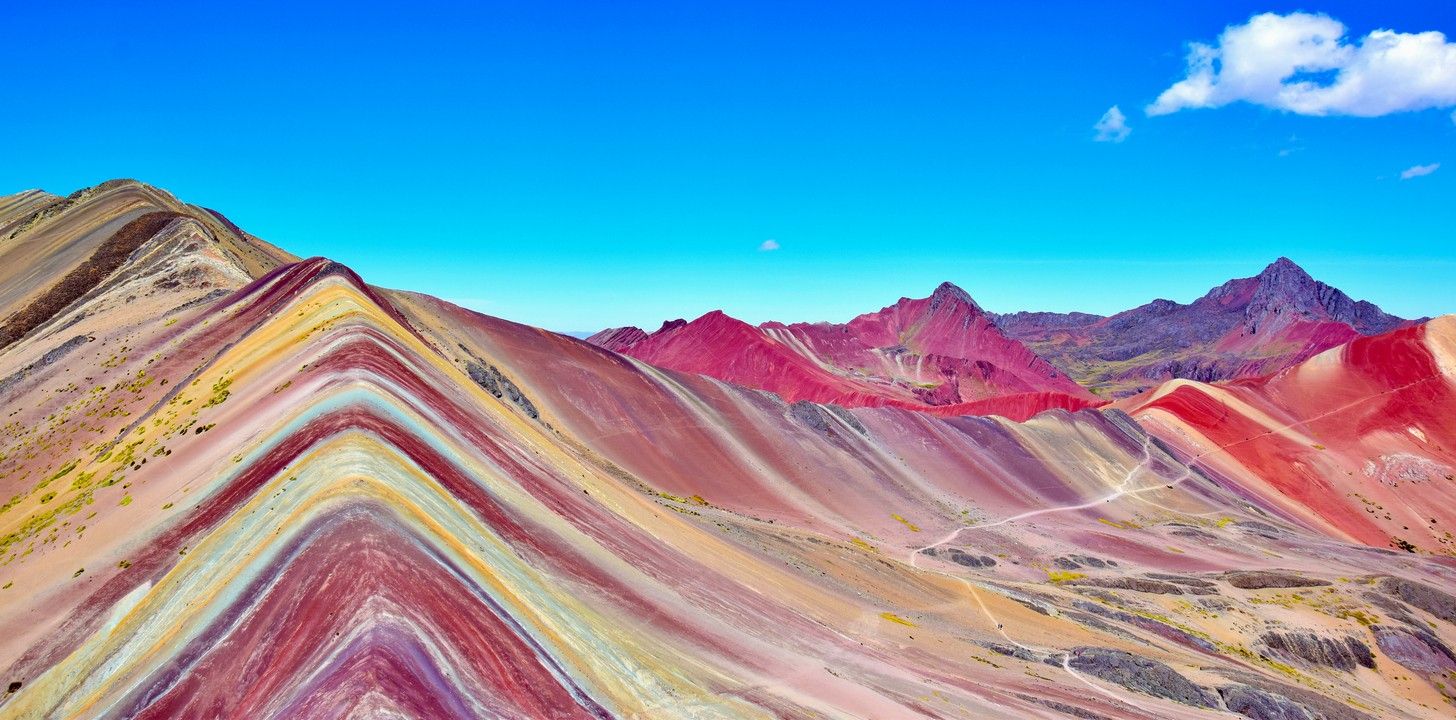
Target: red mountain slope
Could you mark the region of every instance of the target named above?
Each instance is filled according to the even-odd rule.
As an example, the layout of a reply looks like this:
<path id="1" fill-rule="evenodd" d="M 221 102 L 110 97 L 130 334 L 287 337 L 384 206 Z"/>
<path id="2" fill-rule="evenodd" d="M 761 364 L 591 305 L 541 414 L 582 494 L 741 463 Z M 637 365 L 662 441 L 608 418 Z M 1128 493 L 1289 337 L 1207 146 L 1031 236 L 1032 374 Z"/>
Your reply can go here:
<path id="1" fill-rule="evenodd" d="M 996 414 L 1020 420 L 1050 408 L 1077 409 L 1095 405 L 1095 397 L 1016 340 L 1006 337 L 987 314 L 962 289 L 945 282 L 927 299 L 903 299 L 877 312 L 862 315 L 845 324 L 771 322 L 755 327 L 716 310 L 690 322 L 670 321 L 651 335 L 633 327 L 604 330 L 588 339 L 592 343 L 668 369 L 701 374 L 729 382 L 775 392 L 790 401 L 806 400 L 855 407 L 895 406 L 946 414 Z"/>
<path id="2" fill-rule="evenodd" d="M 1359 338 L 1276 375 L 1216 385 L 1177 380 L 1125 403 L 1127 409 L 1150 431 L 1198 459 L 1200 464 L 1261 496 L 1265 501 L 1360 542 L 1404 549 L 1451 553 L 1456 544 L 1456 418 L 1448 410 L 1456 399 L 1456 316 L 1447 316 L 1378 336 Z"/>

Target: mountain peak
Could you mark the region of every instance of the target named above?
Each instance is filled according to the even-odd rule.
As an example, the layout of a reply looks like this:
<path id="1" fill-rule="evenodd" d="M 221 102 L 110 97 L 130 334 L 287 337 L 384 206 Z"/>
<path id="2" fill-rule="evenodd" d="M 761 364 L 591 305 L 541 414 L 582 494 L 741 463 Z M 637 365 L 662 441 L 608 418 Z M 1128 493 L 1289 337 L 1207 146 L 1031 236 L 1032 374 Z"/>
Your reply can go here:
<path id="1" fill-rule="evenodd" d="M 705 313 L 692 321 L 690 324 L 697 325 L 701 324 L 714 325 L 720 325 L 729 324 L 734 325 L 747 324 L 729 315 L 720 309 L 715 309 Z"/>
<path id="2" fill-rule="evenodd" d="M 752 325 L 721 310 L 716 309 L 705 313 L 691 321 L 686 323 L 674 324 L 665 323 L 663 329 L 654 335 L 666 336 L 681 327 L 693 337 L 709 337 L 725 334 L 755 333 L 759 330 Z"/>
<path id="3" fill-rule="evenodd" d="M 1300 266 L 1288 258 L 1281 256 L 1262 270 L 1257 277 L 1263 285 L 1277 285 L 1284 286 L 1302 284 L 1313 282 L 1312 276 Z"/>
<path id="4" fill-rule="evenodd" d="M 1387 314 L 1371 303 L 1353 300 L 1341 290 L 1316 279 L 1288 258 L 1282 256 L 1268 266 L 1255 278 L 1257 282 L 1245 308 L 1245 331 L 1251 334 L 1262 328 L 1285 325 L 1292 317 L 1306 320 L 1344 323 L 1363 336 L 1391 331 L 1407 322 L 1401 318 Z"/>
<path id="5" fill-rule="evenodd" d="M 966 291 L 951 282 L 947 281 L 937 286 L 930 298 L 930 309 L 934 311 L 947 304 L 959 304 L 967 306 L 979 313 L 981 308 Z"/>

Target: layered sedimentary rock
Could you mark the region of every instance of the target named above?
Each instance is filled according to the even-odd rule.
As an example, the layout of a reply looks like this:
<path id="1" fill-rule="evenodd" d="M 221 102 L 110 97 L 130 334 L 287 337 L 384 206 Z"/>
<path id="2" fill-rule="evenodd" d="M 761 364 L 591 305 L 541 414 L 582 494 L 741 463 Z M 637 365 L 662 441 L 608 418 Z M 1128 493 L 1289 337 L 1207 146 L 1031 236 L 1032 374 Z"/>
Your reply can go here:
<path id="1" fill-rule="evenodd" d="M 1006 336 L 964 290 L 945 282 L 927 299 L 900 298 L 895 304 L 844 323 L 767 323 L 755 327 L 715 310 L 693 321 L 671 320 L 651 334 L 634 327 L 606 329 L 590 337 L 587 341 L 664 368 L 705 375 L 737 384 L 771 391 L 786 399 L 830 403 L 851 407 L 905 407 L 943 415 L 992 414 L 1023 420 L 1046 409 L 1080 409 L 1097 404 L 1093 395 L 1017 341 Z"/>
<path id="2" fill-rule="evenodd" d="M 1238 484 L 1239 490 L 1332 535 L 1397 551 L 1450 553 L 1456 544 L 1456 416 L 1449 411 L 1456 398 L 1456 316 L 1446 316 L 1375 337 L 1359 338 L 1276 375 L 1216 385 L 1177 380 L 1121 404 L 1181 456 Z"/>
<path id="3" fill-rule="evenodd" d="M 1411 324 L 1366 301 L 1355 301 L 1339 290 L 1315 279 L 1288 258 L 1280 258 L 1256 276 L 1231 280 L 1188 305 L 1161 299 L 1109 317 L 1080 313 L 1020 312 L 994 316 L 1008 337 L 1017 339 L 1081 383 L 1109 396 L 1126 396 L 1168 380 L 1181 378 L 1209 382 L 1270 374 L 1356 338 L 1380 334 Z"/>
<path id="4" fill-rule="evenodd" d="M 1242 453 L 1266 438 L 1203 424 L 1167 398 L 1229 390 L 1174 387 L 1127 410 L 1047 411 L 1022 424 L 999 417 L 946 417 L 894 407 L 835 408 L 647 364 L 571 338 L 471 312 L 427 296 L 374 288 L 336 262 L 294 259 L 151 188 L 124 183 L 81 194 L 63 208 L 44 198 L 0 200 L 0 227 L 22 228 L 0 244 L 9 277 L 4 317 L 37 307 L 0 353 L 0 494 L 0 717 L 852 717 L 1205 718 L 1220 710 L 1252 717 L 1432 718 L 1450 715 L 1450 686 L 1435 669 L 1456 631 L 1443 609 L 1456 575 L 1437 543 L 1399 552 L 1279 481 L 1288 470 Z M 1389 435 L 1367 405 L 1410 402 L 1373 380 L 1317 407 L 1304 423 L 1349 426 L 1357 453 Z M 1260 654 L 1264 636 L 1293 629 L 1333 641 L 1360 640 L 1374 661 L 1349 670 Z M 34 305 L 138 216 L 173 211 L 102 278 L 93 272 L 69 301 Z M 1228 570 L 1296 574 L 1328 585 L 1238 587 Z M 1429 394 L 1417 429 L 1444 448 L 1450 427 L 1428 424 L 1450 398 Z M 1351 492 L 1377 493 L 1386 475 L 1360 472 L 1339 481 Z M 1406 339 L 1429 360 L 1437 330 Z M 1142 592 L 1145 580 L 1185 589 L 1180 593 Z M 1281 414 L 1306 410 L 1281 393 Z"/>

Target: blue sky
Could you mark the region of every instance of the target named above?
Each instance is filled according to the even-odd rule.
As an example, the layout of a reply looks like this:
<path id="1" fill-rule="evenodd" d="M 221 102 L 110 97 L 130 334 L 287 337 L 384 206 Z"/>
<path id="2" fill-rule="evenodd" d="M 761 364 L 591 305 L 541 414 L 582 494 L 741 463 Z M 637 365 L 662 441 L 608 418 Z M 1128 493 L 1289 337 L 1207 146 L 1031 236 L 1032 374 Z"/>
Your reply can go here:
<path id="1" fill-rule="evenodd" d="M 12 39 L 0 45 L 8 107 L 0 118 L 0 193 L 38 186 L 61 194 L 112 177 L 135 177 L 225 213 L 243 227 L 300 255 L 323 255 L 348 263 L 373 283 L 447 297 L 487 313 L 563 331 L 657 322 L 720 308 L 747 320 L 842 320 L 951 279 L 991 309 L 1118 311 L 1161 296 L 1186 302 L 1229 277 L 1251 275 L 1280 254 L 1290 256 L 1320 278 L 1405 316 L 1455 312 L 1456 126 L 1450 107 L 1369 117 L 1302 115 L 1243 102 L 1149 117 L 1143 109 L 1186 74 L 1189 42 L 1211 43 L 1258 12 L 1317 11 L 1345 23 L 1352 41 L 1376 29 L 1456 35 L 1456 16 L 1447 2 L 1420 3 L 1062 3 L 1025 11 L 1010 3 L 512 3 L 412 4 L 403 9 L 285 3 L 240 10 L 232 2 L 171 11 L 156 3 L 30 3 L 3 11 Z M 1133 131 L 1121 142 L 1095 142 L 1093 125 L 1115 104 Z M 1441 163 L 1428 175 L 1400 180 L 1402 170 Z"/>

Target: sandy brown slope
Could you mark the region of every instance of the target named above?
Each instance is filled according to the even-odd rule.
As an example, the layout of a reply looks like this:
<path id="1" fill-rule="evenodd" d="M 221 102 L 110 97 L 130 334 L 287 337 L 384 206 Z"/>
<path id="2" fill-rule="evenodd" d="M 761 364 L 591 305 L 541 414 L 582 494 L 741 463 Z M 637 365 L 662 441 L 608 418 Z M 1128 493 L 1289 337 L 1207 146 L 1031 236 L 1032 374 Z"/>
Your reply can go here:
<path id="1" fill-rule="evenodd" d="M 244 273 L 254 278 L 284 263 L 297 261 L 296 257 L 243 232 L 212 211 L 182 203 L 168 193 L 132 180 L 112 180 L 62 198 L 33 190 L 0 199 L 0 346 L 10 345 L 85 295 L 117 269 L 138 247 L 164 229 L 172 219 L 185 219 Z"/>

